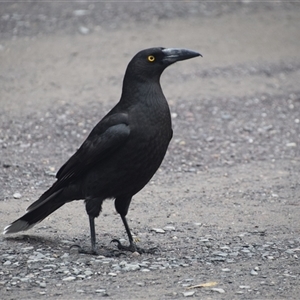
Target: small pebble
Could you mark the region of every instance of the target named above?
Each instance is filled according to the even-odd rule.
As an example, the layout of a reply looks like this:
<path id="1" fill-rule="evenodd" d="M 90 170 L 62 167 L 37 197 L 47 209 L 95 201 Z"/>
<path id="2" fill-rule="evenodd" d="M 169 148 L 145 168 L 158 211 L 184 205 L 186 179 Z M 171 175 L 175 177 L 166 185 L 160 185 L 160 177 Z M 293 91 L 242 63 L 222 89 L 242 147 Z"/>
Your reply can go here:
<path id="1" fill-rule="evenodd" d="M 298 145 L 294 142 L 289 142 L 291 143 L 287 143 L 286 146 L 287 147 L 295 147 Z"/>
<path id="2" fill-rule="evenodd" d="M 221 288 L 211 288 L 211 291 L 217 292 L 221 294 L 226 292 L 225 291 L 225 290 Z"/>
<path id="3" fill-rule="evenodd" d="M 241 252 L 246 253 L 250 253 L 250 250 L 248 249 L 242 249 Z"/>
<path id="4" fill-rule="evenodd" d="M 190 297 L 194 295 L 195 293 L 195 291 L 190 291 L 186 292 L 183 292 L 183 296 L 186 297 Z"/>
<path id="5" fill-rule="evenodd" d="M 294 249 L 289 249 L 285 251 L 286 253 L 290 254 L 294 254 Z"/>
<path id="6" fill-rule="evenodd" d="M 211 142 L 215 140 L 216 139 L 212 136 L 210 136 L 206 138 L 207 143 L 208 142 Z"/>
<path id="7" fill-rule="evenodd" d="M 197 222 L 195 223 L 193 224 L 197 226 L 202 226 L 202 223 Z"/>
<path id="8" fill-rule="evenodd" d="M 228 268 L 222 268 L 224 269 L 220 269 L 224 272 L 230 272 L 232 270 Z"/>
<path id="9" fill-rule="evenodd" d="M 26 252 L 27 252 L 34 249 L 34 247 L 32 246 L 28 247 L 21 248 L 21 251 Z"/>
<path id="10" fill-rule="evenodd" d="M 250 286 L 246 286 L 242 285 L 238 287 L 241 289 L 250 289 Z"/>
<path id="11" fill-rule="evenodd" d="M 52 268 L 46 268 L 48 269 L 43 269 L 40 271 L 45 272 L 51 272 L 52 270 Z"/>
<path id="12" fill-rule="evenodd" d="M 65 281 L 72 281 L 76 279 L 76 277 L 72 276 L 68 276 L 70 277 L 66 277 L 61 280 Z"/>
<path id="13" fill-rule="evenodd" d="M 133 271 L 141 269 L 139 268 L 141 267 L 137 264 L 126 264 L 123 268 L 123 270 L 128 271 Z"/>
<path id="14" fill-rule="evenodd" d="M 92 271 L 88 270 L 83 273 L 87 276 L 89 276 L 93 274 L 93 272 Z"/>
<path id="15" fill-rule="evenodd" d="M 83 10 L 79 9 L 81 10 L 74 10 L 73 13 L 74 16 L 83 16 L 88 14 L 90 12 L 87 10 Z"/>
<path id="16" fill-rule="evenodd" d="M 13 194 L 13 198 L 18 199 L 20 199 L 22 196 L 20 193 L 16 192 Z"/>
<path id="17" fill-rule="evenodd" d="M 165 230 L 164 230 L 160 228 L 152 228 L 151 230 L 156 232 L 157 233 L 165 233 Z"/>
<path id="18" fill-rule="evenodd" d="M 47 264 L 49 265 L 44 265 L 44 268 L 52 268 L 53 269 L 57 267 L 56 265 L 52 264 Z"/>
<path id="19" fill-rule="evenodd" d="M 228 256 L 228 253 L 224 252 L 221 252 L 218 251 L 214 252 L 211 254 L 219 256 L 224 257 Z"/>
<path id="20" fill-rule="evenodd" d="M 168 231 L 175 231 L 175 227 L 173 226 L 165 226 L 163 229 L 163 230 Z"/>
<path id="21" fill-rule="evenodd" d="M 90 29 L 84 26 L 80 26 L 79 28 L 79 32 L 84 35 L 88 34 L 90 31 Z"/>

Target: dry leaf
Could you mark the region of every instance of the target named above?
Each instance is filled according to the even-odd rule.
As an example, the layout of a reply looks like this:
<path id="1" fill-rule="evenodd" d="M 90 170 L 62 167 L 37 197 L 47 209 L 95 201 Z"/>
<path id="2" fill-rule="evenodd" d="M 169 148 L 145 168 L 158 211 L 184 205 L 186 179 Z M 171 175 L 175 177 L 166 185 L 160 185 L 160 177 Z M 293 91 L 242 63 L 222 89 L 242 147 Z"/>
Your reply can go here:
<path id="1" fill-rule="evenodd" d="M 217 285 L 217 282 L 206 282 L 208 283 L 204 283 L 188 287 L 187 289 L 201 288 L 206 287 L 212 287 Z"/>

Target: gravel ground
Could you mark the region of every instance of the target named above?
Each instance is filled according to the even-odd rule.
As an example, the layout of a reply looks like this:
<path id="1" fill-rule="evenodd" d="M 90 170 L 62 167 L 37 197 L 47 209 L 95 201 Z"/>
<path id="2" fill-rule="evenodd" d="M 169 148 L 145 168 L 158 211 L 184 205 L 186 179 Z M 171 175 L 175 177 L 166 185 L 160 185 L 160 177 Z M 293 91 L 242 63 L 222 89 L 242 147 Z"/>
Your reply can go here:
<path id="1" fill-rule="evenodd" d="M 40 299 L 44 296 L 50 299 L 93 299 L 103 297 L 111 299 L 180 299 L 188 297 L 206 299 L 298 299 L 300 292 L 299 257 L 300 253 L 299 160 L 300 118 L 300 40 L 299 21 L 300 5 L 296 3 L 250 3 L 244 0 L 239 3 L 145 2 L 135 3 L 93 3 L 22 3 L 12 2 L 0 4 L 0 54 L 1 60 L 0 83 L 0 150 L 0 206 L 0 226 L 3 227 L 20 216 L 29 205 L 54 182 L 55 172 L 78 147 L 101 117 L 118 101 L 124 70 L 129 60 L 137 51 L 151 46 L 184 47 L 199 51 L 204 57 L 173 65 L 162 76 L 162 86 L 171 106 L 174 136 L 163 164 L 149 185 L 134 198 L 129 213 L 129 222 L 138 244 L 144 247 L 159 247 L 156 255 L 121 254 L 110 241 L 115 238 L 126 239 L 126 234 L 111 201 L 106 201 L 96 226 L 100 256 L 81 255 L 72 245 L 90 246 L 88 221 L 82 201 L 66 205 L 28 232 L 0 238 L 0 279 L 1 299 Z"/>

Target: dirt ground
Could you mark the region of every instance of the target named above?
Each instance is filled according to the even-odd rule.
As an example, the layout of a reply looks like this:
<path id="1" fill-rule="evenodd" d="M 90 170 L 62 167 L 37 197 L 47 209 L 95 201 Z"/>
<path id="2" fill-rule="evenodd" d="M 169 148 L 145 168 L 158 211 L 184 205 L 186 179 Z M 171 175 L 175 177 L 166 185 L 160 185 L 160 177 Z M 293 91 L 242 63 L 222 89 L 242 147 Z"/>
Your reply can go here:
<path id="1" fill-rule="evenodd" d="M 92 299 L 104 297 L 108 299 L 180 299 L 188 297 L 202 299 L 299 299 L 300 291 L 300 195 L 300 29 L 300 3 L 253 3 L 246 1 L 239 3 L 203 3 L 179 1 L 175 3 L 168 2 L 34 3 L 0 3 L 0 10 L 0 154 L 0 227 L 4 227 L 22 215 L 26 208 L 55 181 L 55 172 L 80 145 L 97 122 L 119 100 L 123 75 L 128 62 L 137 51 L 153 46 L 180 47 L 199 51 L 204 57 L 178 63 L 164 71 L 161 82 L 172 112 L 174 136 L 163 164 L 151 182 L 133 199 L 128 216 L 130 225 L 139 245 L 143 247 L 159 247 L 158 253 L 137 256 L 130 254 L 111 257 L 78 254 L 70 245 L 90 246 L 88 220 L 82 200 L 68 204 L 26 233 L 0 237 L 0 299 Z M 106 201 L 101 215 L 96 221 L 97 241 L 100 253 L 117 248 L 109 242 L 114 238 L 127 239 L 120 217 L 115 213 L 112 201 Z"/>

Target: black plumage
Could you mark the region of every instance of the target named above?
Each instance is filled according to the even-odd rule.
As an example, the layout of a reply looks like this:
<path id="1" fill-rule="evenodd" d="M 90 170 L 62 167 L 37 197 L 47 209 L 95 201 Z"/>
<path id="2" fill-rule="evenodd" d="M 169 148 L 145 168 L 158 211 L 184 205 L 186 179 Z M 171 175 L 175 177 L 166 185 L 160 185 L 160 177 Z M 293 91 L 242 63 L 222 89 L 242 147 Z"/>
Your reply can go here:
<path id="1" fill-rule="evenodd" d="M 127 212 L 133 195 L 140 191 L 149 181 L 158 169 L 165 155 L 172 136 L 172 128 L 169 107 L 162 91 L 159 80 L 162 73 L 165 68 L 177 61 L 191 58 L 201 55 L 196 52 L 184 49 L 168 48 L 151 48 L 138 52 L 129 63 L 124 78 L 121 99 L 113 109 L 96 125 L 77 152 L 61 167 L 56 176 L 57 180 L 38 200 L 28 207 L 26 214 L 3 229 L 5 234 L 22 231 L 30 228 L 66 203 L 75 200 L 84 199 L 90 223 L 92 251 L 96 252 L 94 219 L 100 215 L 102 203 L 105 199 L 111 198 L 115 199 L 115 207 L 122 219 L 129 239 L 130 245 L 126 247 L 118 243 L 119 248 L 135 251 L 142 251 L 134 244 L 126 219 Z"/>

